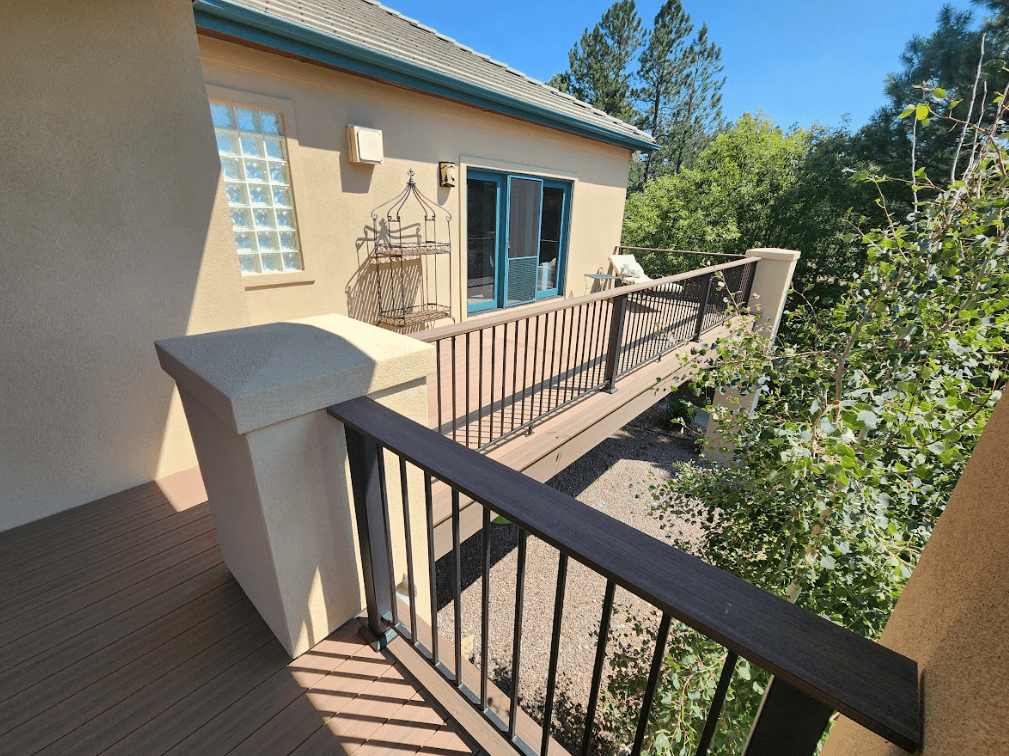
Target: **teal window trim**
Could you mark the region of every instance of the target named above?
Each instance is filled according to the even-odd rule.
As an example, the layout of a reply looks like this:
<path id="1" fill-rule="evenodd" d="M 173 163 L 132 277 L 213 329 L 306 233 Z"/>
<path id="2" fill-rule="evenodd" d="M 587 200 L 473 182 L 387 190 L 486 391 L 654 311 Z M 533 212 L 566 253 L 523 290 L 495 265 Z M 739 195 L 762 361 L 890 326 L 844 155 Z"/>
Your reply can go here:
<path id="1" fill-rule="evenodd" d="M 500 248 L 503 230 L 503 222 L 507 216 L 506 193 L 506 174 L 497 173 L 470 168 L 467 172 L 467 183 L 470 178 L 495 183 L 498 188 L 498 204 L 495 227 L 495 237 L 498 241 L 498 248 Z M 495 295 L 494 299 L 474 304 L 467 304 L 467 312 L 471 314 L 499 308 L 500 293 L 504 284 L 504 267 L 499 259 L 500 255 L 496 249 L 495 254 Z M 468 241 L 468 230 L 462 237 Z"/>
<path id="2" fill-rule="evenodd" d="M 562 295 L 566 278 L 573 182 L 523 173 L 494 171 L 485 169 L 469 168 L 467 172 L 467 182 L 471 179 L 495 182 L 499 189 L 496 229 L 497 244 L 495 270 L 495 300 L 467 305 L 467 313 L 473 314 L 490 310 L 524 306 L 539 300 L 556 298 Z M 562 203 L 560 237 L 558 241 L 557 269 L 554 287 L 540 291 L 537 284 L 533 299 L 508 304 L 506 274 L 508 262 L 508 221 L 511 205 L 511 181 L 516 178 L 537 181 L 541 186 L 538 241 L 541 241 L 544 196 L 542 189 L 558 189 L 562 191 Z M 468 239 L 468 230 L 463 236 Z"/>
<path id="3" fill-rule="evenodd" d="M 563 206 L 562 206 L 560 235 L 558 247 L 558 261 L 554 288 L 536 292 L 536 299 L 541 299 L 561 296 L 563 288 L 563 283 L 566 279 L 568 240 L 570 228 L 570 211 L 573 187 L 572 182 L 549 179 L 543 179 L 544 188 L 562 189 Z"/>
<path id="4" fill-rule="evenodd" d="M 406 86 L 426 92 L 632 150 L 649 153 L 658 150 L 658 145 L 654 141 L 608 129 L 603 125 L 587 122 L 505 93 L 426 68 L 301 25 L 222 0 L 196 0 L 193 5 L 195 23 L 198 28 L 284 52 L 327 65 Z"/>

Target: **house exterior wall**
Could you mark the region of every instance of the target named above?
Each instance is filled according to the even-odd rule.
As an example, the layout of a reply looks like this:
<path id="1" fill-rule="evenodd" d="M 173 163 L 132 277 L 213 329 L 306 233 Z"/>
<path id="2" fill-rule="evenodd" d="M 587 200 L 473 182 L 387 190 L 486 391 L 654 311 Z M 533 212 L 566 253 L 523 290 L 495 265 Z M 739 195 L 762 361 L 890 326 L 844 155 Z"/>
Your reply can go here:
<path id="1" fill-rule="evenodd" d="M 565 294 L 573 297 L 590 291 L 584 273 L 607 271 L 607 258 L 619 241 L 631 151 L 409 90 L 200 34 L 199 43 L 210 96 L 248 105 L 281 109 L 297 137 L 288 137 L 292 177 L 305 272 L 247 277 L 245 295 L 252 324 L 335 312 L 373 323 L 377 311 L 376 284 L 365 241 L 373 209 L 405 189 L 409 169 L 414 169 L 418 188 L 452 215 L 452 278 L 449 282 L 444 260 L 438 260 L 442 296 L 449 285 L 456 319 L 465 318 L 465 189 L 467 168 L 487 168 L 568 180 L 573 183 Z M 383 131 L 385 161 L 376 167 L 348 162 L 345 129 L 348 124 L 377 128 Z M 457 187 L 448 189 L 438 187 L 438 161 L 454 162 L 459 166 Z"/>
<path id="2" fill-rule="evenodd" d="M 992 415 L 888 622 L 880 643 L 919 662 L 923 705 L 924 741 L 920 756 L 1009 754 L 1009 698 L 1006 694 L 1006 680 L 1009 675 L 1009 539 L 1009 465 L 1009 399 L 1003 398 Z M 842 717 L 824 747 L 822 756 L 904 754 L 902 750 Z"/>
<path id="3" fill-rule="evenodd" d="M 153 345 L 155 338 L 244 325 L 249 320 L 235 255 L 224 250 L 233 243 L 228 214 L 221 214 L 219 166 L 189 0 L 143 0 L 131 3 L 96 0 L 85 7 L 37 0 L 6 4 L 0 29 L 0 155 L 0 238 L 4 239 L 0 302 L 0 531 L 194 465 L 195 458 L 171 379 L 160 370 Z"/>
<path id="4" fill-rule="evenodd" d="M 84 12 L 62 3 L 28 0 L 8 8 L 0 34 L 4 110 L 0 118 L 0 199 L 5 268 L 0 280 L 0 399 L 0 531 L 196 465 L 196 459 L 178 394 L 156 363 L 154 339 L 333 313 L 374 321 L 376 284 L 362 242 L 372 208 L 404 189 L 408 169 L 415 169 L 419 188 L 452 214 L 453 257 L 452 298 L 457 318 L 465 317 L 464 279 L 465 173 L 467 166 L 524 172 L 573 181 L 566 295 L 586 293 L 584 273 L 601 271 L 620 234 L 629 150 L 197 34 L 189 0 L 95 1 Z M 208 103 L 209 96 L 285 111 L 305 272 L 253 278 L 241 276 Z M 345 154 L 347 123 L 381 128 L 385 137 L 385 164 L 373 167 L 350 165 Z M 459 164 L 458 188 L 437 188 L 438 161 Z"/>

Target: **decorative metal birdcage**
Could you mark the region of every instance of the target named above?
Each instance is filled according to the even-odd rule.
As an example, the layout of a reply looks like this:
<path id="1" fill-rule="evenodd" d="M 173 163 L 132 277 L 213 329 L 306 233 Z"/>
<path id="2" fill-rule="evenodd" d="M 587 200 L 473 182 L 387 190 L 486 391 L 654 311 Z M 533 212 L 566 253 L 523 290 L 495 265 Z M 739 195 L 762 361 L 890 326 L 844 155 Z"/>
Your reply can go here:
<path id="1" fill-rule="evenodd" d="M 374 231 L 373 259 L 377 270 L 377 294 L 380 323 L 389 325 L 399 332 L 416 330 L 431 322 L 447 318 L 453 320 L 451 282 L 451 214 L 423 195 L 418 188 L 411 168 L 406 188 L 394 198 L 378 206 L 371 214 Z M 444 226 L 444 237 L 438 235 L 440 226 Z"/>

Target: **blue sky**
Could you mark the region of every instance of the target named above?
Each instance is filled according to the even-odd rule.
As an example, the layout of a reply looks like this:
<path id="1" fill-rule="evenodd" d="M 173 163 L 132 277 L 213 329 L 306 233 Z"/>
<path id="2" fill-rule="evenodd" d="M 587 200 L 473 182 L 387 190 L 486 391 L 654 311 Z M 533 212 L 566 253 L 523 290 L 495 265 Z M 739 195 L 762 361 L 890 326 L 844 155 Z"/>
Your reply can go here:
<path id="1" fill-rule="evenodd" d="M 761 108 L 779 125 L 808 127 L 814 121 L 830 126 L 840 125 L 843 114 L 850 114 L 852 129 L 861 126 L 884 101 L 883 84 L 887 73 L 899 69 L 899 55 L 913 34 L 931 34 L 942 0 L 682 0 L 696 27 L 707 22 L 711 38 L 722 46 L 726 83 L 723 93 L 723 110 L 729 120 Z M 384 0 L 386 5 L 537 79 L 544 80 L 567 67 L 567 52 L 587 26 L 595 25 L 613 0 L 512 0 L 509 4 L 452 0 Z M 650 26 L 662 0 L 638 0 L 637 8 L 646 26 Z M 956 9 L 972 9 L 968 0 L 951 0 Z"/>

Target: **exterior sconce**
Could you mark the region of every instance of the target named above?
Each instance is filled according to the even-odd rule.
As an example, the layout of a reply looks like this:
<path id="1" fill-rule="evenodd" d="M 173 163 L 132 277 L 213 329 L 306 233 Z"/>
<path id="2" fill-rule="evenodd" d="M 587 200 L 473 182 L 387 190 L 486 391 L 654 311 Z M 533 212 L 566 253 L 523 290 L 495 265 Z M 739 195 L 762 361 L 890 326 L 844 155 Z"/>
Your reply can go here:
<path id="1" fill-rule="evenodd" d="M 439 162 L 439 183 L 441 187 L 455 187 L 457 183 L 457 167 L 455 163 L 447 162 Z"/>

